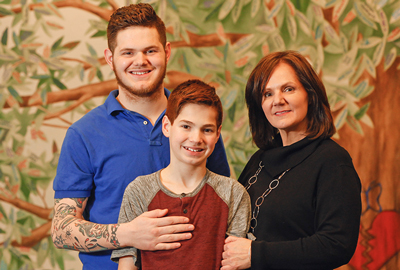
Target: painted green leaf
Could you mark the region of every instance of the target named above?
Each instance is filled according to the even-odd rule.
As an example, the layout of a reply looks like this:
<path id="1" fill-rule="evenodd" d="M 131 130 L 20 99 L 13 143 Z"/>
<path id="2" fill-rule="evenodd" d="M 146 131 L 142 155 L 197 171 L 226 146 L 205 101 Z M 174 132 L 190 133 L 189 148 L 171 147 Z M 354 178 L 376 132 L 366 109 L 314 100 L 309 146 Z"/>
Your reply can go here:
<path id="1" fill-rule="evenodd" d="M 223 20 L 231 11 L 235 5 L 236 4 L 236 0 L 227 0 L 225 1 L 224 1 L 221 7 L 219 12 L 218 17 L 219 20 Z"/>
<path id="2" fill-rule="evenodd" d="M 254 18 L 258 12 L 260 8 L 261 4 L 261 1 L 263 0 L 252 0 L 251 3 L 251 17 Z"/>
<path id="3" fill-rule="evenodd" d="M 61 38 L 60 38 L 52 45 L 51 50 L 52 51 L 54 51 L 58 49 L 61 45 L 63 38 L 62 36 Z"/>
<path id="4" fill-rule="evenodd" d="M 8 28 L 6 28 L 3 33 L 1 40 L 2 45 L 7 45 L 8 37 Z"/>
<path id="5" fill-rule="evenodd" d="M 13 12 L 2 7 L 0 7 L 0 15 L 5 16 L 12 15 L 13 13 Z"/>
<path id="6" fill-rule="evenodd" d="M 370 9 L 367 8 L 368 5 L 363 5 L 365 4 L 359 1 L 355 1 L 354 4 L 354 9 L 356 13 L 358 18 L 365 24 L 369 27 L 373 28 L 373 29 L 377 30 L 377 27 L 375 23 L 371 18 L 372 15 L 369 12 Z"/>
<path id="7" fill-rule="evenodd" d="M 8 86 L 7 88 L 9 92 L 18 102 L 22 103 L 23 101 L 19 94 L 18 93 L 14 88 L 13 86 Z"/>
<path id="8" fill-rule="evenodd" d="M 64 90 L 68 88 L 58 79 L 53 77 L 52 79 L 54 84 L 61 90 Z"/>
<path id="9" fill-rule="evenodd" d="M 368 102 L 368 103 L 361 107 L 358 112 L 354 115 L 354 117 L 356 120 L 360 120 L 366 113 L 367 112 L 369 107 L 370 107 L 370 102 Z"/>
<path id="10" fill-rule="evenodd" d="M 92 37 L 102 37 L 107 35 L 107 32 L 105 31 L 97 31 L 96 33 L 91 36 Z"/>
<path id="11" fill-rule="evenodd" d="M 95 49 L 89 44 L 85 44 L 87 45 L 87 48 L 89 52 L 92 57 L 97 58 L 97 53 Z"/>
<path id="12" fill-rule="evenodd" d="M 42 74 L 44 75 L 34 75 L 29 78 L 43 80 L 51 78 L 51 76 L 46 74 Z"/>

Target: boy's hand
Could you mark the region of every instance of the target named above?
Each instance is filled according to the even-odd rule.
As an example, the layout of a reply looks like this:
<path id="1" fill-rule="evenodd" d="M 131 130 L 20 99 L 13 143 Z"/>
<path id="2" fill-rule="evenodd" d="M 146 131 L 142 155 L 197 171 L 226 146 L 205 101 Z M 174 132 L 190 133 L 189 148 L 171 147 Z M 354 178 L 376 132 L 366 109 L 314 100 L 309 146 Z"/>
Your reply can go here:
<path id="1" fill-rule="evenodd" d="M 121 246 L 133 246 L 138 249 L 143 250 L 167 250 L 179 248 L 182 244 L 179 241 L 190 239 L 193 235 L 189 232 L 194 230 L 194 226 L 191 224 L 185 224 L 189 222 L 188 218 L 180 216 L 174 216 L 164 217 L 169 210 L 166 209 L 162 210 L 154 210 L 146 212 L 142 214 L 130 222 L 119 225 L 125 229 L 121 230 L 121 235 L 118 237 L 121 243 Z"/>

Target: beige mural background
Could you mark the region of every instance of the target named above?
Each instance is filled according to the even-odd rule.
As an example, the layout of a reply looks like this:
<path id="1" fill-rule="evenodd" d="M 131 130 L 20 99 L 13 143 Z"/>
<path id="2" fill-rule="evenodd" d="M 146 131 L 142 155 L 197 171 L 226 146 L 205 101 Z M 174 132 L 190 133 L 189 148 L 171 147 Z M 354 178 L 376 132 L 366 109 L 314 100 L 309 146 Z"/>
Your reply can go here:
<path id="1" fill-rule="evenodd" d="M 359 245 L 353 259 L 342 269 L 400 270 L 400 149 L 398 141 L 400 137 L 400 117 L 397 111 L 400 106 L 400 1 L 392 0 L 207 0 L 149 0 L 166 24 L 173 50 L 166 78 L 166 87 L 172 90 L 179 83 L 190 78 L 200 78 L 216 87 L 224 107 L 223 136 L 233 177 L 237 178 L 248 159 L 255 149 L 251 142 L 244 99 L 244 89 L 248 75 L 262 56 L 269 52 L 286 49 L 298 50 L 308 58 L 325 83 L 338 131 L 334 139 L 349 151 L 362 181 L 363 212 L 361 222 Z M 74 0 L 45 1 L 37 0 L 2 0 L 0 4 L 0 103 L 2 107 L 0 121 L 0 269 L 77 269 L 81 267 L 75 251 L 56 250 L 49 237 L 53 200 L 52 182 L 54 178 L 60 149 L 67 128 L 91 109 L 102 103 L 109 92 L 117 87 L 113 74 L 103 59 L 103 52 L 107 45 L 105 35 L 108 18 L 115 8 L 138 1 Z"/>

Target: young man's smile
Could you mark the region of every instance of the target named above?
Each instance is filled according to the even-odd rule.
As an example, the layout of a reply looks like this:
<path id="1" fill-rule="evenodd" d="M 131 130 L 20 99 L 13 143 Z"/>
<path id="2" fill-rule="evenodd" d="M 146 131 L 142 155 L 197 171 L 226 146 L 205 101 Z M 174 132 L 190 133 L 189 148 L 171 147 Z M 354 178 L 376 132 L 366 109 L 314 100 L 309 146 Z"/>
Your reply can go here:
<path id="1" fill-rule="evenodd" d="M 141 97 L 149 97 L 156 93 L 162 92 L 163 86 L 163 82 L 166 72 L 166 67 L 171 51 L 170 45 L 168 42 L 165 47 L 161 44 L 158 32 L 156 28 L 152 28 L 137 26 L 139 27 L 130 27 L 120 31 L 117 36 L 117 45 L 112 54 L 110 50 L 105 52 L 107 61 L 114 71 L 119 85 L 120 94 Z"/>

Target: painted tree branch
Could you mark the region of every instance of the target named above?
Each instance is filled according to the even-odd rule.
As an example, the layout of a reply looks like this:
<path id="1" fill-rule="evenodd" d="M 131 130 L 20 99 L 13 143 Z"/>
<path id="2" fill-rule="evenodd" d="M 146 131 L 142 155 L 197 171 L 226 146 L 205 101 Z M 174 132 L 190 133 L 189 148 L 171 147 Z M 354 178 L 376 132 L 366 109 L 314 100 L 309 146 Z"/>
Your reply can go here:
<path id="1" fill-rule="evenodd" d="M 118 9 L 119 7 L 117 3 L 113 0 L 107 0 L 107 3 L 111 6 L 114 11 Z"/>
<path id="2" fill-rule="evenodd" d="M 112 90 L 117 89 L 117 82 L 116 79 L 111 80 L 83 86 L 73 89 L 59 91 L 47 93 L 47 100 L 46 104 L 51 104 L 66 101 L 76 101 L 71 105 L 59 111 L 51 113 L 47 113 L 45 117 L 46 120 L 58 117 L 74 109 L 86 101 L 94 97 L 105 96 L 109 94 Z M 167 79 L 164 86 L 168 89 L 174 89 L 178 85 L 183 82 L 190 79 L 200 79 L 199 77 L 186 73 L 178 71 L 168 71 L 166 75 Z M 35 93 L 34 95 L 21 97 L 23 102 L 18 104 L 21 107 L 28 107 L 41 106 L 45 105 L 42 100 L 39 94 Z M 3 108 L 9 108 L 10 106 L 7 102 Z"/>
<path id="3" fill-rule="evenodd" d="M 185 40 L 177 41 L 170 41 L 172 49 L 173 48 L 184 47 L 212 47 L 221 46 L 225 44 L 218 34 L 215 33 L 206 35 L 198 35 L 191 32 L 187 31 L 190 41 L 188 44 Z M 233 44 L 242 38 L 248 36 L 248 34 L 226 33 L 225 32 L 224 36 L 227 40 L 228 38 L 232 44 Z"/>
<path id="4" fill-rule="evenodd" d="M 95 97 L 108 95 L 111 90 L 117 89 L 117 81 L 114 79 L 106 81 L 82 86 L 77 88 L 53 92 L 49 92 L 46 97 L 47 101 L 46 104 L 51 104 L 64 101 L 69 101 L 80 100 L 84 96 L 88 96 Z M 171 89 L 175 88 L 178 84 L 188 79 L 197 78 L 199 77 L 194 76 L 187 73 L 176 71 L 168 71 L 166 77 L 167 75 L 168 80 L 165 85 L 166 88 Z M 19 107 L 26 107 L 41 106 L 45 105 L 40 97 L 39 93 L 36 93 L 31 96 L 22 96 L 23 103 L 19 103 Z M 7 102 L 3 108 L 8 108 L 10 107 Z"/>
<path id="5" fill-rule="evenodd" d="M 48 222 L 33 230 L 30 236 L 22 236 L 20 242 L 13 240 L 11 243 L 12 246 L 17 247 L 33 247 L 37 244 L 43 239 L 50 236 L 51 222 L 50 220 L 49 222 Z"/>
<path id="6" fill-rule="evenodd" d="M 87 2 L 84 2 L 80 0 L 63 0 L 59 1 L 55 1 L 51 4 L 59 8 L 69 7 L 73 7 L 84 10 L 90 13 L 94 14 L 107 21 L 108 21 L 113 11 L 114 10 L 105 9 Z M 36 3 L 34 4 L 30 4 L 29 7 L 30 10 L 34 10 L 36 6 L 37 7 L 45 7 L 46 3 Z M 21 7 L 20 7 L 10 10 L 14 13 L 21 13 L 22 9 Z M 0 15 L 0 17 L 5 17 L 2 15 Z"/>
<path id="7" fill-rule="evenodd" d="M 0 195 L 0 201 L 3 201 L 8 203 L 22 210 L 26 211 L 35 215 L 45 220 L 51 220 L 51 213 L 53 209 L 51 208 L 44 208 L 30 203 L 26 201 L 20 199 L 16 197 L 8 197 L 1 194 Z"/>

